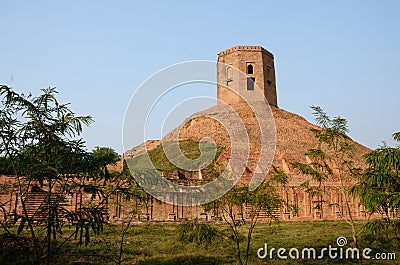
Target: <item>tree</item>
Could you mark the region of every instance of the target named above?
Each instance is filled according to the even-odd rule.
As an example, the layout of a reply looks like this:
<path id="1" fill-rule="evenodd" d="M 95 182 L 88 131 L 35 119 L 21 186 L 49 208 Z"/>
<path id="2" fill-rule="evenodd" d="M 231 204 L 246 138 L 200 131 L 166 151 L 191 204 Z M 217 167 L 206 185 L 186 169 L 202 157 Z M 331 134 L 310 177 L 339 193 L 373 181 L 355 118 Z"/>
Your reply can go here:
<path id="1" fill-rule="evenodd" d="M 318 146 L 307 151 L 305 155 L 309 157 L 311 161 L 310 163 L 292 163 L 292 166 L 303 174 L 309 176 L 311 181 L 317 182 L 318 186 L 311 186 L 307 180 L 303 185 L 307 191 L 311 193 L 311 196 L 317 196 L 317 207 L 322 208 L 323 201 L 322 196 L 324 192 L 324 183 L 328 180 L 338 181 L 339 185 L 339 192 L 342 194 L 344 207 L 343 211 L 338 207 L 338 211 L 342 218 L 350 225 L 354 244 L 356 248 L 359 248 L 359 243 L 358 236 L 360 232 L 356 228 L 352 210 L 353 199 L 349 193 L 352 187 L 356 182 L 362 170 L 354 166 L 354 147 L 347 136 L 348 130 L 347 120 L 339 116 L 331 119 L 319 106 L 313 106 L 315 119 L 320 128 L 316 129 L 311 129 L 318 141 Z M 331 204 L 330 206 L 340 206 L 336 204 Z M 358 263 L 362 263 L 361 257 Z"/>
<path id="2" fill-rule="evenodd" d="M 92 155 L 95 161 L 94 161 L 98 166 L 98 167 L 102 169 L 102 174 L 104 174 L 104 186 L 106 185 L 106 181 L 111 177 L 109 172 L 107 168 L 108 165 L 115 165 L 116 163 L 117 162 L 121 160 L 121 156 L 117 153 L 116 154 L 115 150 L 109 147 L 102 147 L 96 146 L 94 150 L 92 151 Z"/>
<path id="3" fill-rule="evenodd" d="M 85 179 L 95 179 L 93 157 L 85 149 L 84 142 L 79 137 L 84 125 L 90 125 L 94 120 L 89 116 L 78 116 L 69 109 L 69 104 L 60 104 L 56 98 L 57 92 L 54 88 L 42 89 L 42 94 L 36 97 L 29 95 L 19 94 L 3 84 L 0 88 L 0 153 L 1 161 L 6 163 L 6 171 L 14 176 L 17 184 L 17 192 L 22 209 L 22 213 L 9 211 L 4 205 L 0 205 L 5 217 L 0 223 L 6 232 L 17 238 L 25 227 L 29 229 L 34 247 L 34 257 L 33 261 L 27 252 L 27 262 L 37 264 L 41 263 L 44 259 L 49 263 L 52 252 L 60 246 L 53 246 L 66 220 L 71 223 L 91 220 L 91 226 L 96 232 L 101 226 L 103 209 L 93 206 L 75 211 L 71 211 L 64 207 L 65 197 L 75 190 L 85 189 Z M 41 192 L 43 201 L 33 214 L 28 212 L 27 203 L 34 190 Z M 34 226 L 44 227 L 46 232 L 44 242 L 40 241 Z M 9 227 L 14 224 L 19 224 L 16 236 Z"/>
<path id="4" fill-rule="evenodd" d="M 237 257 L 238 262 L 243 265 L 248 263 L 252 236 L 255 228 L 260 221 L 269 222 L 276 220 L 274 213 L 283 204 L 282 200 L 278 198 L 277 189 L 277 185 L 286 183 L 287 179 L 285 174 L 280 170 L 276 176 L 264 182 L 254 190 L 250 191 L 246 185 L 237 185 L 219 199 L 204 206 L 207 211 L 214 209 L 215 213 L 220 213 L 224 222 L 228 224 L 231 233 L 227 234 L 220 229 L 214 228 L 207 224 L 198 223 L 197 221 L 190 221 L 184 222 L 180 225 L 179 232 L 181 240 L 191 242 L 208 245 L 218 238 L 228 239 L 233 243 L 236 249 Z M 243 241 L 245 246 L 244 251 L 242 246 Z"/>
<path id="5" fill-rule="evenodd" d="M 121 216 L 119 217 L 120 227 L 120 232 L 116 229 L 114 230 L 115 234 L 120 234 L 119 240 L 117 243 L 118 253 L 117 257 L 113 259 L 116 264 L 120 265 L 123 260 L 123 253 L 124 251 L 123 246 L 125 238 L 130 229 L 135 218 L 141 215 L 143 208 L 149 207 L 149 195 L 137 184 L 128 167 L 124 159 L 121 173 L 115 171 L 109 173 L 109 184 L 103 188 L 104 195 L 103 198 L 108 203 L 108 199 L 112 196 L 119 198 L 113 201 L 113 203 L 117 208 L 121 209 Z M 111 154 L 113 150 L 105 152 Z M 109 228 L 114 229 L 114 226 Z"/>
<path id="6" fill-rule="evenodd" d="M 372 239 L 377 239 L 390 240 L 390 235 L 394 235 L 395 238 L 399 238 L 399 234 L 400 220 L 399 216 L 400 202 L 400 146 L 394 147 L 390 147 L 385 144 L 363 156 L 368 166 L 364 172 L 360 177 L 359 183 L 353 187 L 352 192 L 355 196 L 359 196 L 361 202 L 365 207 L 368 212 L 379 214 L 382 218 L 371 221 L 367 226 L 372 235 Z M 400 142 L 400 133 L 393 133 L 393 139 Z"/>
<path id="7" fill-rule="evenodd" d="M 20 236 L 24 230 L 28 228 L 33 244 L 33 255 L 29 250 L 22 253 L 26 255 L 26 263 L 33 264 L 50 263 L 51 256 L 69 240 L 75 238 L 80 245 L 89 243 L 91 231 L 97 234 L 101 232 L 108 216 L 109 198 L 118 194 L 120 199 L 116 203 L 126 208 L 127 220 L 122 220 L 122 234 L 119 246 L 119 254 L 116 263 L 121 264 L 124 237 L 134 217 L 139 213 L 142 206 L 147 203 L 147 195 L 136 183 L 125 163 L 122 172 L 109 171 L 107 166 L 120 160 L 120 156 L 110 147 L 97 147 L 91 152 L 86 151 L 85 143 L 80 136 L 84 126 L 90 125 L 94 120 L 89 116 L 78 116 L 69 109 L 69 104 L 62 104 L 56 99 L 57 91 L 53 88 L 42 89 L 40 96 L 19 94 L 7 86 L 0 86 L 0 173 L 13 176 L 15 180 L 13 187 L 0 187 L 2 192 L 15 193 L 22 208 L 22 212 L 7 208 L 7 202 L 0 202 L 0 208 L 4 217 L 0 224 L 4 231 L 20 245 L 22 249 L 27 249 L 25 237 Z M 68 197 L 74 194 L 87 195 L 89 197 L 74 208 L 67 206 Z M 68 233 L 61 228 L 67 224 L 76 228 Z M 32 210 L 31 200 L 40 202 Z M 44 238 L 40 235 L 44 230 Z M 15 224 L 19 228 L 14 230 Z"/>

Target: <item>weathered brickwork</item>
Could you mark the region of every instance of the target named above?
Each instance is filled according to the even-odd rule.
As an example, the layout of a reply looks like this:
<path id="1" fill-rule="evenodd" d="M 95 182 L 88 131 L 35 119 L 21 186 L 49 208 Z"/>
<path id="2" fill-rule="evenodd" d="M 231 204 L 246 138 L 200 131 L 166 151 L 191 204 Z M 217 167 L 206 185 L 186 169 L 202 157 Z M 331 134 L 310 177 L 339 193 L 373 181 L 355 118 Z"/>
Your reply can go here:
<path id="1" fill-rule="evenodd" d="M 226 67 L 218 67 L 217 79 L 219 84 L 217 88 L 217 98 L 222 101 L 228 104 L 240 103 L 241 99 L 237 94 L 231 91 L 228 87 L 234 86 L 243 91 L 250 91 L 247 80 L 236 80 L 238 79 L 234 72 L 229 66 L 239 70 L 247 75 L 251 80 L 255 80 L 256 85 L 260 88 L 269 104 L 273 106 L 277 106 L 276 80 L 275 76 L 274 57 L 272 53 L 259 46 L 237 46 L 223 51 L 218 54 L 218 63 L 226 64 Z"/>
<path id="2" fill-rule="evenodd" d="M 223 67 L 217 67 L 217 95 L 218 99 L 230 105 L 244 121 L 249 136 L 251 150 L 245 172 L 242 177 L 245 184 L 250 180 L 258 162 L 257 144 L 260 140 L 258 123 L 254 122 L 253 114 L 237 93 L 227 87 L 233 87 L 242 93 L 253 93 L 256 88 L 246 81 L 253 78 L 256 84 L 263 93 L 269 105 L 274 116 L 276 131 L 276 148 L 271 172 L 279 168 L 283 170 L 288 177 L 288 182 L 285 188 L 280 189 L 279 194 L 286 203 L 284 208 L 277 210 L 274 214 L 281 220 L 285 221 L 308 220 L 334 220 L 346 218 L 345 204 L 340 188 L 340 182 L 333 180 L 325 183 L 324 192 L 319 196 L 312 197 L 301 184 L 310 179 L 289 167 L 291 162 L 309 163 L 305 153 L 308 149 L 317 147 L 318 142 L 311 130 L 319 128 L 308 122 L 303 118 L 297 115 L 278 108 L 277 100 L 274 56 L 267 50 L 259 46 L 236 46 L 218 53 L 218 62 L 223 64 Z M 180 206 L 179 202 L 187 199 L 183 193 L 165 193 L 164 196 L 169 197 L 173 204 L 164 203 L 154 198 L 149 195 L 147 205 L 137 217 L 141 221 L 175 221 L 183 219 L 220 220 L 220 213 L 215 209 L 205 212 L 203 206 Z M 201 115 L 189 118 L 178 128 L 168 134 L 173 135 L 177 134 L 180 140 L 191 140 L 197 142 L 206 137 L 210 137 L 219 145 L 229 147 L 230 143 L 229 136 L 222 125 L 215 119 L 211 119 Z M 0 203 L 11 212 L 21 213 L 20 196 L 15 190 L 13 178 L 2 176 L 0 180 L 0 187 L 5 187 L 0 194 Z M 186 181 L 190 184 L 203 181 L 202 170 L 190 172 L 165 171 L 161 174 L 166 178 L 181 184 Z M 122 208 L 120 204 L 120 195 L 114 193 L 109 202 L 108 218 L 111 222 L 120 220 L 125 217 L 130 210 L 129 206 Z M 125 158 L 129 159 L 161 144 L 161 141 L 155 140 L 142 144 L 125 153 Z M 72 194 L 66 199 L 69 209 L 77 209 L 91 198 L 85 194 Z M 351 213 L 354 219 L 364 219 L 369 218 L 363 206 L 356 199 L 351 202 Z M 355 166 L 363 167 L 361 156 L 371 150 L 353 141 L 355 149 Z M 35 211 L 43 199 L 43 194 L 33 192 L 29 203 L 30 211 Z M 223 112 L 223 106 L 219 105 L 202 112 L 210 116 L 215 115 L 230 117 L 229 111 Z M 229 159 L 230 149 L 226 149 L 217 160 L 222 165 L 226 165 Z M 237 78 L 234 70 L 229 70 L 230 66 L 246 74 L 243 79 Z M 244 207 L 242 214 L 246 218 L 248 208 Z M 309 182 L 310 187 L 317 187 L 319 183 Z M 109 169 L 121 170 L 122 162 L 118 167 Z M 266 101 L 263 97 L 258 101 Z M 168 140 L 168 135 L 163 140 Z"/>

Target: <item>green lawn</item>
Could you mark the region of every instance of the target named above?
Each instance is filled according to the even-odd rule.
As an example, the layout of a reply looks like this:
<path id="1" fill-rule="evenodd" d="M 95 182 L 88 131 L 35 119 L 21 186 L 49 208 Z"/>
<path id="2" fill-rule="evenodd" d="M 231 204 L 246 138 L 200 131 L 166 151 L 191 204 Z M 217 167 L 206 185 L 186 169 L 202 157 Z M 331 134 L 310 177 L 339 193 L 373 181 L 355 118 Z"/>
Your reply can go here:
<path id="1" fill-rule="evenodd" d="M 138 264 L 143 265 L 166 264 L 170 265 L 181 264 L 237 264 L 235 248 L 228 240 L 216 242 L 207 248 L 193 243 L 184 243 L 179 241 L 176 224 L 143 224 L 130 227 L 124 245 L 123 264 Z M 257 250 L 267 242 L 269 248 L 297 248 L 301 250 L 305 247 L 314 248 L 318 251 L 330 245 L 336 247 L 336 238 L 342 235 L 348 239 L 348 246 L 351 246 L 351 235 L 349 227 L 345 222 L 337 221 L 322 221 L 320 222 L 295 222 L 279 223 L 271 225 L 261 224 L 256 227 L 252 243 L 251 256 L 249 264 L 358 264 L 353 260 L 332 260 L 328 258 L 317 260 L 304 259 L 300 260 L 281 260 L 276 258 L 276 250 L 274 259 L 261 260 L 257 258 Z M 106 226 L 101 236 L 92 236 L 90 244 L 86 247 L 79 247 L 74 240 L 67 243 L 61 250 L 57 257 L 53 258 L 55 264 L 115 264 L 111 259 L 116 258 L 118 254 L 117 242 L 120 237 L 120 226 Z M 361 240 L 361 248 L 370 247 L 374 252 L 395 252 L 398 260 L 382 261 L 372 260 L 364 261 L 363 264 L 400 264 L 400 252 L 398 247 L 375 243 L 370 246 L 365 240 Z M 4 259 L 4 249 L 0 249 L 3 259 L 0 264 L 13 264 L 13 258 Z M 229 229 L 226 225 L 220 225 L 219 229 Z M 362 222 L 357 224 L 361 226 Z"/>

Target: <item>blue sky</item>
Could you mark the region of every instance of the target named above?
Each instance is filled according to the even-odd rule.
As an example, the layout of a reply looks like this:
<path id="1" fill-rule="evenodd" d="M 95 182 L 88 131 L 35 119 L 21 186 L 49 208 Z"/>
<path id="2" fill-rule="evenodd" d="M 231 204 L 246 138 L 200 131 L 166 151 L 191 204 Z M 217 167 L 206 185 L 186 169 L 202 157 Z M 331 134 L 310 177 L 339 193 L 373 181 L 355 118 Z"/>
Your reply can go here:
<path id="1" fill-rule="evenodd" d="M 321 105 L 331 116 L 340 115 L 349 120 L 351 138 L 371 148 L 375 148 L 385 140 L 391 143 L 390 134 L 400 130 L 400 73 L 400 1 L 257 1 L 239 1 L 1 1 L 0 83 L 9 85 L 21 92 L 30 91 L 36 95 L 42 87 L 57 86 L 62 102 L 72 102 L 71 108 L 79 114 L 91 114 L 96 122 L 82 134 L 90 150 L 95 146 L 110 146 L 122 153 L 122 129 L 125 110 L 133 93 L 150 75 L 170 65 L 190 60 L 216 60 L 218 52 L 236 45 L 260 45 L 274 53 L 277 79 L 278 103 L 280 107 L 303 116 L 309 121 L 313 121 L 309 105 Z M 216 90 L 206 86 L 201 94 L 213 96 Z"/>

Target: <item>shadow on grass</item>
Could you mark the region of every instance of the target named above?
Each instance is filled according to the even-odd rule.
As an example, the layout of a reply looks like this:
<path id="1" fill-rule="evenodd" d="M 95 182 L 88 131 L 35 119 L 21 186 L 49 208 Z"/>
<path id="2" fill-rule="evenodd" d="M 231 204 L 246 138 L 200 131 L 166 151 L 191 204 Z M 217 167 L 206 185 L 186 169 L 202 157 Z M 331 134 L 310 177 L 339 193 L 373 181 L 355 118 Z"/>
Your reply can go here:
<path id="1" fill-rule="evenodd" d="M 27 236 L 14 236 L 6 233 L 0 234 L 0 264 L 15 265 L 24 264 L 28 264 L 32 261 L 35 254 L 33 244 L 33 242 L 31 238 Z M 43 243 L 44 238 L 39 238 L 39 243 Z M 28 259 L 30 256 L 32 259 L 30 262 Z"/>
<path id="2" fill-rule="evenodd" d="M 138 265 L 198 265 L 202 264 L 207 265 L 226 264 L 223 259 L 213 257 L 201 256 L 179 256 L 172 258 L 168 259 L 158 258 L 151 258 L 144 261 L 141 261 L 136 264 Z"/>

